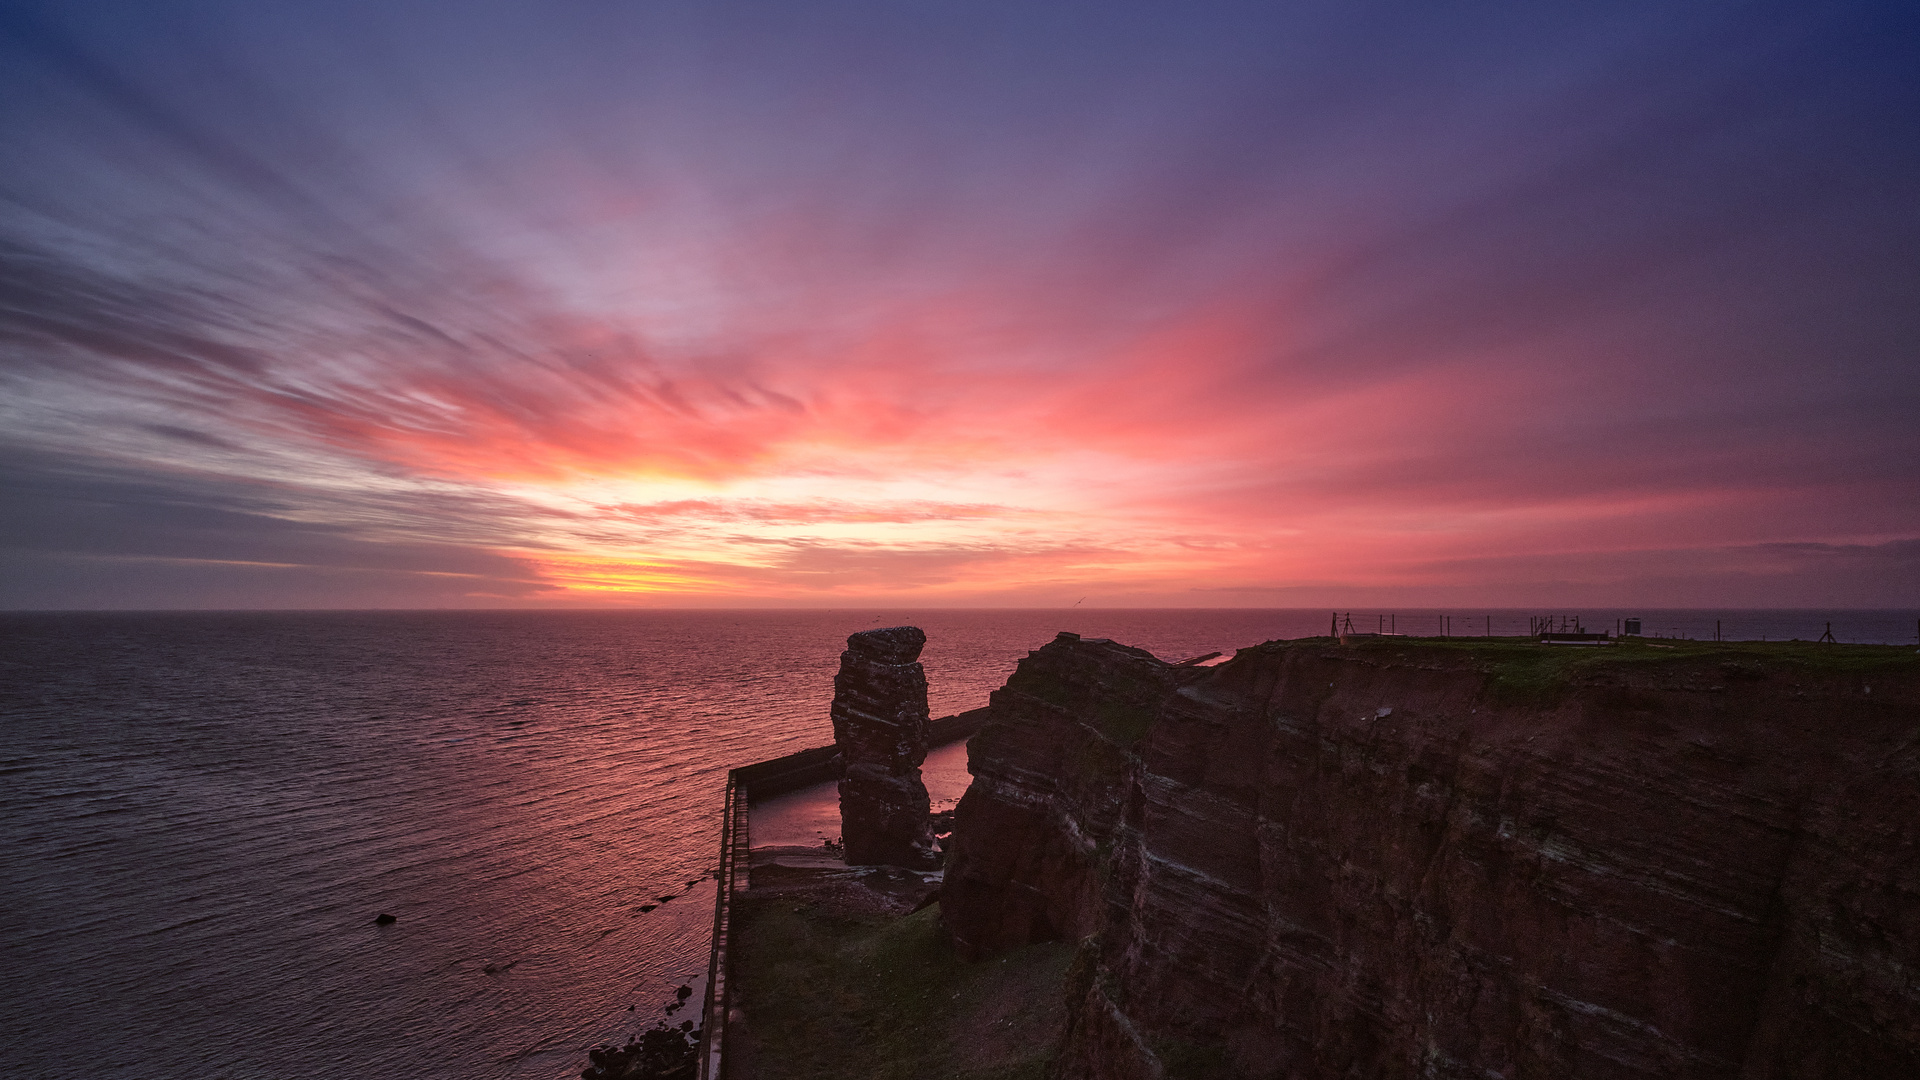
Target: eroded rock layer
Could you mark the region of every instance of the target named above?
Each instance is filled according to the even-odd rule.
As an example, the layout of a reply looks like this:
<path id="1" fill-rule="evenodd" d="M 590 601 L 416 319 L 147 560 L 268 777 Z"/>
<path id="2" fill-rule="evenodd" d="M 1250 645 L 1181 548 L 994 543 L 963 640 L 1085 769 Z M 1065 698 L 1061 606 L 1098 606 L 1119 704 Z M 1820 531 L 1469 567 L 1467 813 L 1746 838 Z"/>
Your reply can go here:
<path id="1" fill-rule="evenodd" d="M 976 958 L 1039 939 L 1079 940 L 1071 1025 L 1057 1073 L 1063 1078 L 1232 1077 L 1920 1077 L 1920 659 L 1890 649 L 1851 665 L 1697 655 L 1573 664 L 1554 680 L 1511 660 L 1523 646 L 1266 644 L 1206 671 L 1171 666 L 1124 645 L 1063 635 L 1021 663 L 968 748 L 974 782 L 958 809 L 941 907 L 956 947 Z"/>
<path id="2" fill-rule="evenodd" d="M 929 799 L 919 771 L 928 749 L 929 718 L 925 672 L 917 660 L 925 641 L 924 633 L 915 627 L 896 627 L 851 634 L 837 674 L 831 716 L 843 767 L 839 788 L 845 858 L 849 864 L 885 864 L 919 868 L 939 865 L 929 825 Z"/>

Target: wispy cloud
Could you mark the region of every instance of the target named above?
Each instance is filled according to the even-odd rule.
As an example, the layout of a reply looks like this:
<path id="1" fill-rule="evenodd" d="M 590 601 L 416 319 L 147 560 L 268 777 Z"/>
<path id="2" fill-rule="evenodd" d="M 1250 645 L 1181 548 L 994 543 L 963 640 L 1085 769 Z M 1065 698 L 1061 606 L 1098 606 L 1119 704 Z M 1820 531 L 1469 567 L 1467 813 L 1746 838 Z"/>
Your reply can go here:
<path id="1" fill-rule="evenodd" d="M 278 593 L 269 572 L 383 573 L 395 603 L 700 601 L 896 595 L 973 602 L 1305 596 L 1301 589 L 1596 590 L 1691 578 L 1743 597 L 1751 581 L 1920 603 L 1916 586 L 1873 556 L 1787 557 L 1788 550 L 1878 551 L 1920 537 L 1920 272 L 1914 265 L 1913 75 L 1870 3 L 1814 11 L 1621 8 L 1532 19 L 1388 4 L 1324 11 L 1106 5 L 1060 20 L 994 2 L 945 13 L 836 1 L 808 11 L 490 8 L 451 23 L 429 5 L 155 8 L 140 22 L 95 17 L 88 4 L 9 7 L 0 31 L 0 445 L 20 512 L 11 549 L 67 567 L 0 603 L 101 596 L 85 566 L 148 559 L 114 581 L 169 579 L 272 606 L 325 593 L 311 578 Z"/>

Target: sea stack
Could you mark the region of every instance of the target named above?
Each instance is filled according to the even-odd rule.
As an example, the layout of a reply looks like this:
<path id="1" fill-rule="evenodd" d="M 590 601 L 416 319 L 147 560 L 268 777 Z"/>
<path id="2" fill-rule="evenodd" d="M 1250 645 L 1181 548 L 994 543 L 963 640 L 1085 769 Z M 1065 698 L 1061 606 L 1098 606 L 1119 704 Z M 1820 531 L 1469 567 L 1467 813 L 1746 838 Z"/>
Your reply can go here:
<path id="1" fill-rule="evenodd" d="M 839 790 L 846 863 L 856 865 L 884 864 L 920 869 L 939 866 L 929 826 L 929 799 L 919 771 L 927 752 L 929 717 L 925 673 L 918 660 L 926 635 L 914 626 L 868 630 L 851 635 L 836 678 L 831 717 L 843 767 Z"/>

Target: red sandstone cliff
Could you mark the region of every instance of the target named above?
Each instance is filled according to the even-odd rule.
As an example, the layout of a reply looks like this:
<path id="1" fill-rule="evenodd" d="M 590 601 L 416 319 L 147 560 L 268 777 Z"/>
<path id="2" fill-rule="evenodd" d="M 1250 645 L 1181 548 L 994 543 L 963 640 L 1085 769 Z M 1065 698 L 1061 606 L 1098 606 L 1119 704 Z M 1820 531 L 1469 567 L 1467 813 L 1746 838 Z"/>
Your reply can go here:
<path id="1" fill-rule="evenodd" d="M 1740 651 L 1628 650 L 1575 662 L 1558 682 L 1522 646 L 1265 644 L 1211 670 L 1181 669 L 1124 646 L 1065 635 L 1023 660 L 968 749 L 975 781 L 958 809 L 942 907 L 955 946 L 977 957 L 1037 939 L 1083 940 L 1059 1076 L 1108 1080 L 1138 1077 L 1920 1077 L 1920 661 L 1908 649 L 1850 653 L 1828 664 Z"/>
<path id="2" fill-rule="evenodd" d="M 858 632 L 850 636 L 836 677 L 831 719 L 843 766 L 839 789 L 846 862 L 854 865 L 883 864 L 929 869 L 941 865 L 930 828 L 930 800 L 919 771 L 928 751 L 929 725 L 926 676 L 918 659 L 926 635 L 916 627 L 902 626 Z"/>

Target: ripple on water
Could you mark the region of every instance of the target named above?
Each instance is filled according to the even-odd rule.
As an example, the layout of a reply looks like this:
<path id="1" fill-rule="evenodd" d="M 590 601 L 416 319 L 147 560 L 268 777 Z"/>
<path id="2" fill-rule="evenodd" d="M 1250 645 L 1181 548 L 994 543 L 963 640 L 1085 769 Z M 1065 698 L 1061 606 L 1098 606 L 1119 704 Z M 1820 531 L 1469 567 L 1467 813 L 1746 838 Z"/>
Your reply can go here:
<path id="1" fill-rule="evenodd" d="M 0 616 L 0 835 L 7 979 L 0 980 L 0 1038 L 11 1074 L 59 1079 L 119 1068 L 147 1078 L 404 1076 L 466 1078 L 577 1076 L 587 1047 L 646 1027 L 676 987 L 704 976 L 719 806 L 725 768 L 828 742 L 831 679 L 848 632 L 911 621 L 929 631 L 926 662 L 935 716 L 981 705 L 1023 654 L 1064 629 L 1141 645 L 1171 659 L 1324 630 L 1325 612 L 876 612 L 72 614 Z M 963 760 L 931 769 L 963 785 Z"/>

